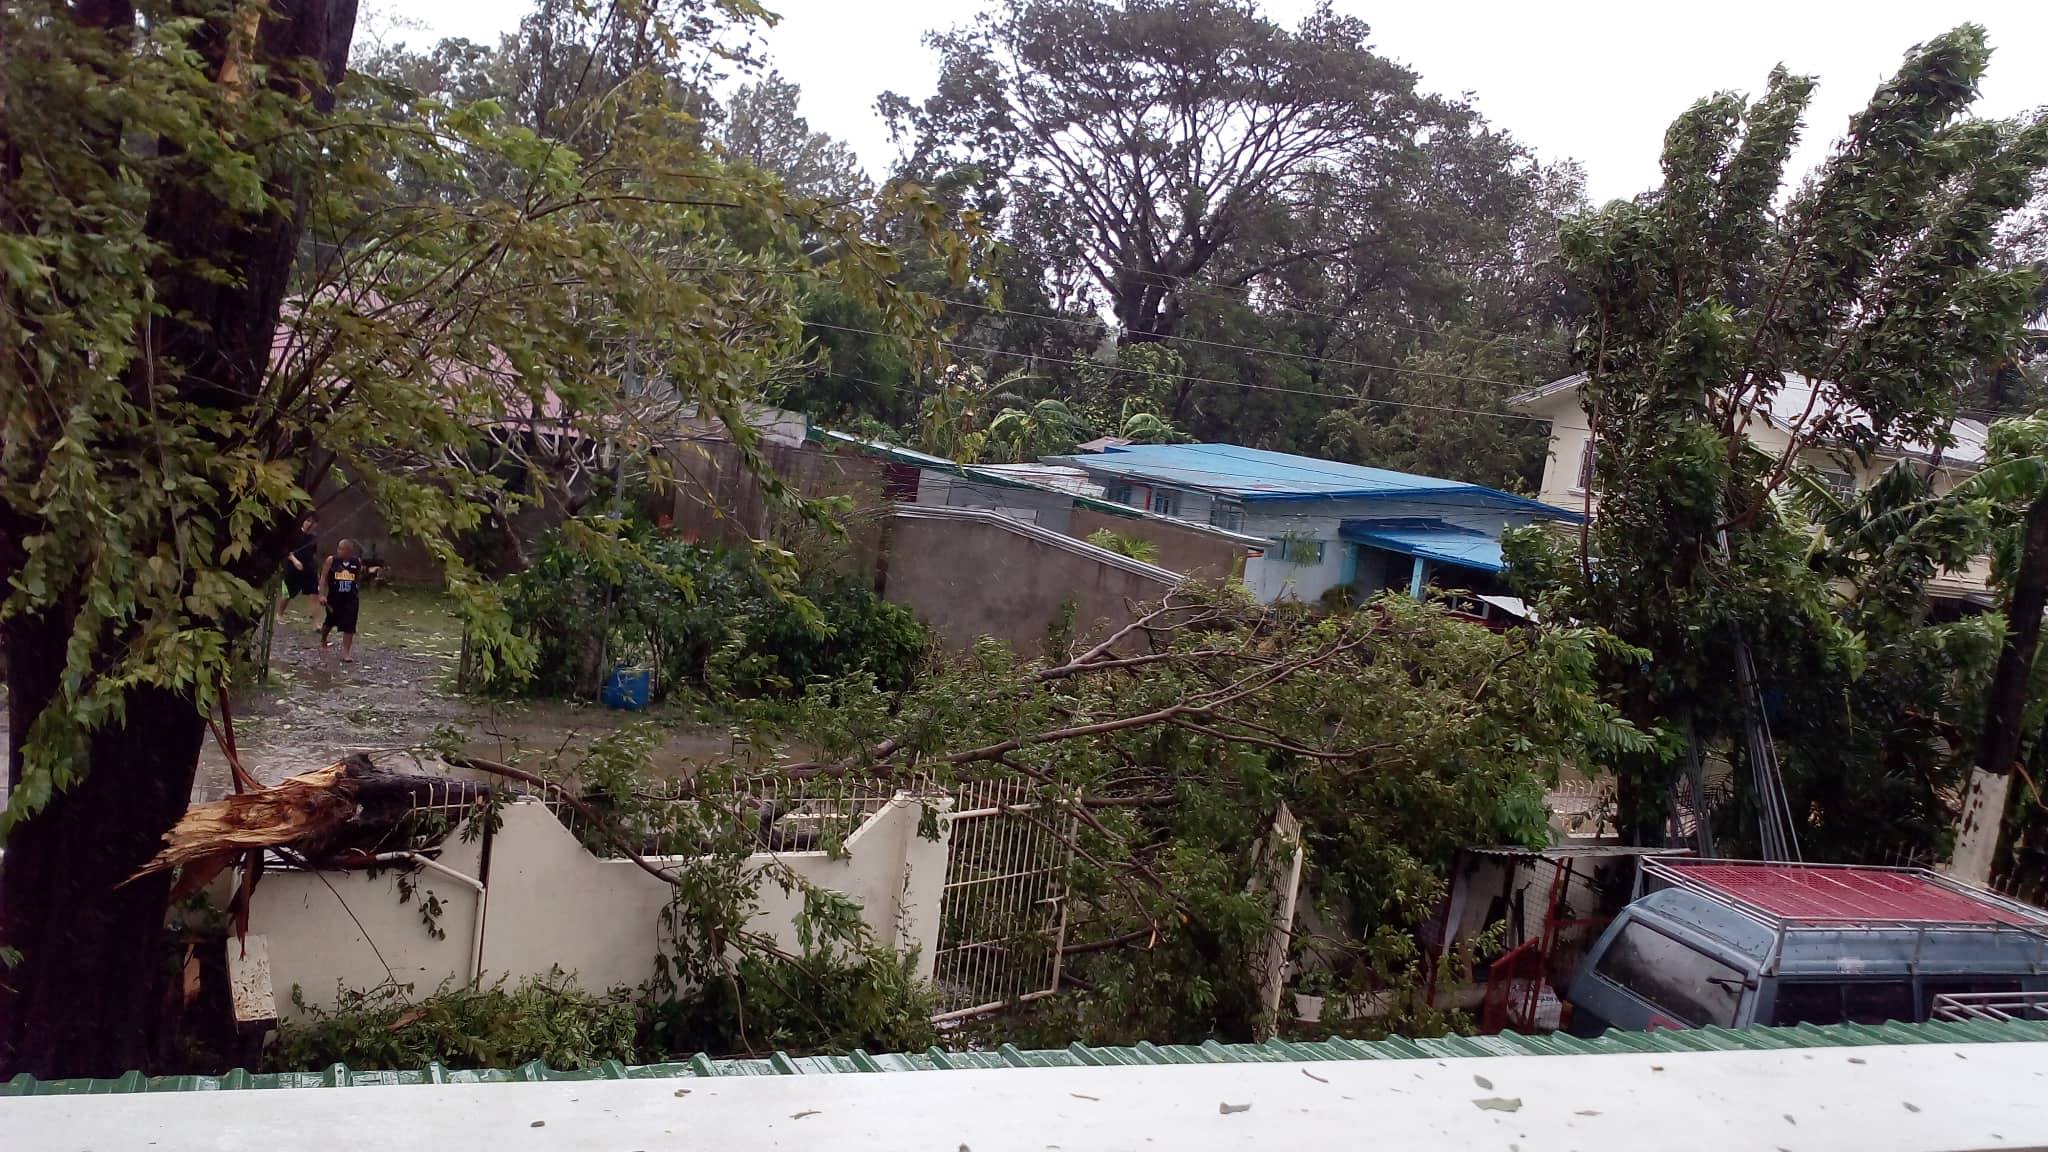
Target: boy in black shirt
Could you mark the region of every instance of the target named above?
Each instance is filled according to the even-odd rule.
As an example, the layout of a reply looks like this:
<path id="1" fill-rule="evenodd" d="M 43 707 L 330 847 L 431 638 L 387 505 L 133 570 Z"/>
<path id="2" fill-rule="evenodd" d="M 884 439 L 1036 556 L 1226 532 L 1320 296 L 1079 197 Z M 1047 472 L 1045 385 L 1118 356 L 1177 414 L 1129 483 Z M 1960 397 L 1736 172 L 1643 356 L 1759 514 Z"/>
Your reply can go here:
<path id="1" fill-rule="evenodd" d="M 342 662 L 352 662 L 352 650 L 359 612 L 359 588 L 363 567 L 356 544 L 352 539 L 343 539 L 338 543 L 336 553 L 329 557 L 320 574 L 320 602 L 326 606 L 326 615 L 320 632 L 322 647 L 327 648 L 330 632 L 338 631 L 342 634 L 341 656 Z"/>
<path id="2" fill-rule="evenodd" d="M 301 538 L 287 555 L 284 572 L 284 592 L 276 608 L 278 620 L 284 620 L 291 602 L 299 596 L 318 596 L 320 558 L 316 516 L 309 511 L 300 522 Z"/>

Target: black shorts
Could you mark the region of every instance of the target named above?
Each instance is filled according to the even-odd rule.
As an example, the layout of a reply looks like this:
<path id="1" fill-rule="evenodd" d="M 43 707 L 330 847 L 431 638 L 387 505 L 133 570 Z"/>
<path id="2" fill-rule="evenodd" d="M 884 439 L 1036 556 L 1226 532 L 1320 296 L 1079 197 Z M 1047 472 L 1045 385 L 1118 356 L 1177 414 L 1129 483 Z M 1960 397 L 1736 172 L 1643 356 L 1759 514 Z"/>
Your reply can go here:
<path id="1" fill-rule="evenodd" d="M 329 595 L 322 631 L 337 631 L 352 636 L 357 629 L 359 609 L 359 597 L 355 592 L 344 595 Z"/>
<path id="2" fill-rule="evenodd" d="M 285 568 L 284 577 L 285 596 L 290 597 L 313 595 L 318 592 L 318 574 L 309 568 L 295 568 L 288 564 Z"/>

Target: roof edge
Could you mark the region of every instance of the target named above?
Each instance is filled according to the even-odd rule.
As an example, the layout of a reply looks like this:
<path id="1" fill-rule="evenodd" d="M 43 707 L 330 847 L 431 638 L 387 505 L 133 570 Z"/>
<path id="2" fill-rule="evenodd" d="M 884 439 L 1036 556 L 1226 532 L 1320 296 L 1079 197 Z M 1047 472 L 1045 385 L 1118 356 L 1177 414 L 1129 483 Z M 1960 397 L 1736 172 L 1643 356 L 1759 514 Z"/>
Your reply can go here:
<path id="1" fill-rule="evenodd" d="M 1300 1042 L 1276 1040 L 1262 1044 L 1138 1045 L 1134 1047 L 1087 1047 L 1026 1051 L 1007 1044 L 992 1050 L 951 1052 L 936 1047 L 918 1053 L 791 1056 L 780 1051 L 767 1058 L 715 1059 L 702 1053 L 686 1061 L 632 1067 L 612 1060 L 585 1069 L 557 1070 L 538 1060 L 511 1068 L 459 1070 L 434 1062 L 423 1068 L 391 1071 L 355 1071 L 340 1063 L 321 1070 L 253 1074 L 239 1068 L 221 1076 L 145 1076 L 138 1071 L 117 1078 L 41 1080 L 25 1072 L 0 1085 L 0 1097 L 442 1084 L 496 1084 L 547 1081 L 690 1079 L 735 1076 L 905 1073 L 943 1070 L 1238 1063 L 1304 1063 L 1341 1061 L 1594 1055 L 1965 1044 L 2048 1043 L 2048 1022 L 2014 1020 L 1871 1025 L 1808 1025 L 1739 1029 L 1712 1027 L 1633 1032 L 1615 1030 L 1590 1040 L 1563 1035 L 1529 1036 L 1508 1032 L 1487 1036 Z"/>

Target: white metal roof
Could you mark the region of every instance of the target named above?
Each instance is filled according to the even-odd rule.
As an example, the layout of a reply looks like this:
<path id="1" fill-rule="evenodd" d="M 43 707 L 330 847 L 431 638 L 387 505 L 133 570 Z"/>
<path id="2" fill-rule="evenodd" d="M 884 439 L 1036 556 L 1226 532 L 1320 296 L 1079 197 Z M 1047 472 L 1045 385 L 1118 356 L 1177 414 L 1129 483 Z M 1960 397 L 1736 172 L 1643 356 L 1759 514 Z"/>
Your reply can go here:
<path id="1" fill-rule="evenodd" d="M 69 1094 L 10 1099 L 0 1105 L 0 1143 L 19 1148 L 141 1148 L 266 1152 L 326 1144 L 400 1152 L 713 1148 L 728 1152 L 829 1148 L 836 1152 L 1032 1152 L 1128 1149 L 1358 1148 L 1634 1152 L 1642 1148 L 1934 1149 L 2048 1146 L 2048 1111 L 2041 1094 L 2048 1044 L 2008 1043 L 1339 1062 L 1048 1068 L 899 1075 L 782 1076 L 441 1085 L 292 1091 Z"/>

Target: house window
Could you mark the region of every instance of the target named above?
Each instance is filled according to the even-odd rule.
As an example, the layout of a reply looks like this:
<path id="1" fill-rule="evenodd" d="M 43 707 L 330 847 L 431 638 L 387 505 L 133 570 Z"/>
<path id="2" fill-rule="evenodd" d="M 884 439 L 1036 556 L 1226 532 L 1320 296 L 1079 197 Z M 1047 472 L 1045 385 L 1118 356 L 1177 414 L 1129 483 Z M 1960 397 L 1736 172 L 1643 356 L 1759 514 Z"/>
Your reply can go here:
<path id="1" fill-rule="evenodd" d="M 1127 505 L 1132 504 L 1132 487 L 1128 484 L 1112 484 L 1105 487 L 1105 499 L 1111 502 Z"/>
<path id="2" fill-rule="evenodd" d="M 1151 496 L 1150 511 L 1165 516 L 1177 516 L 1180 504 L 1179 494 L 1170 490 L 1155 489 Z"/>
<path id="3" fill-rule="evenodd" d="M 1213 526 L 1232 531 L 1240 531 L 1243 523 L 1243 506 L 1234 502 L 1218 501 L 1211 507 L 1210 522 Z"/>
<path id="4" fill-rule="evenodd" d="M 1818 471 L 1819 478 L 1828 491 L 1838 499 L 1845 502 L 1853 500 L 1857 494 L 1857 485 L 1853 474 L 1841 471 L 1822 469 Z"/>
<path id="5" fill-rule="evenodd" d="M 1324 558 L 1324 541 L 1294 537 L 1283 537 L 1275 540 L 1271 555 L 1282 562 L 1303 566 L 1312 566 L 1321 564 Z"/>
<path id="6" fill-rule="evenodd" d="M 1595 440 L 1590 436 L 1583 442 L 1575 484 L 1571 491 L 1580 492 L 1588 491 L 1592 486 L 1594 479 L 1596 459 L 1595 454 Z"/>

